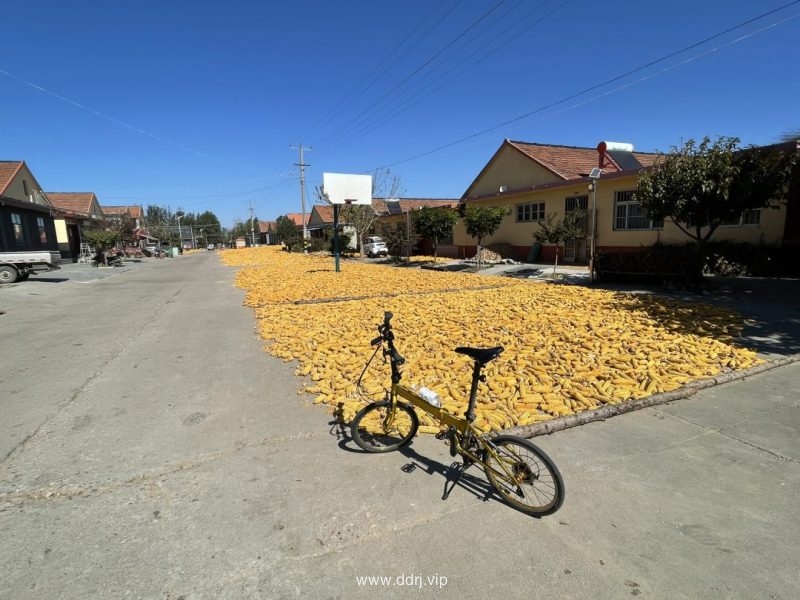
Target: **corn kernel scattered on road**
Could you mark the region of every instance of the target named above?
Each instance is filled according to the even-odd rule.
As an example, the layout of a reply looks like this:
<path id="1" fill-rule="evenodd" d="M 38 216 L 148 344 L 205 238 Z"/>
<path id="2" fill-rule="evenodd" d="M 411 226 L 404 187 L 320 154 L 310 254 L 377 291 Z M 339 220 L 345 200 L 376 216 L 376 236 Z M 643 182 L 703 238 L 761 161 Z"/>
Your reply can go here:
<path id="1" fill-rule="evenodd" d="M 287 361 L 298 361 L 297 374 L 311 380 L 304 390 L 333 411 L 341 402 L 343 418 L 349 421 L 364 404 L 354 385 L 373 349 L 369 345 L 386 310 L 393 312 L 397 348 L 407 361 L 403 371 L 405 383 L 415 382 L 439 391 L 445 409 L 462 416 L 466 409 L 472 361 L 452 351 L 456 346 L 504 346 L 506 351 L 486 368 L 487 383 L 480 386 L 476 426 L 485 432 L 531 423 L 672 390 L 696 379 L 761 363 L 753 351 L 734 346 L 731 339 L 740 332 L 741 318 L 734 312 L 709 305 L 683 303 L 669 299 L 556 284 L 513 280 L 467 273 L 445 273 L 343 260 L 338 274 L 330 257 L 287 253 L 275 247 L 223 251 L 221 255 L 226 264 L 240 268 L 235 284 L 246 291 L 245 305 L 252 307 L 268 352 Z M 363 386 L 378 400 L 389 383 L 389 369 L 378 356 L 364 376 Z M 428 415 L 420 414 L 421 425 L 436 425 Z"/>

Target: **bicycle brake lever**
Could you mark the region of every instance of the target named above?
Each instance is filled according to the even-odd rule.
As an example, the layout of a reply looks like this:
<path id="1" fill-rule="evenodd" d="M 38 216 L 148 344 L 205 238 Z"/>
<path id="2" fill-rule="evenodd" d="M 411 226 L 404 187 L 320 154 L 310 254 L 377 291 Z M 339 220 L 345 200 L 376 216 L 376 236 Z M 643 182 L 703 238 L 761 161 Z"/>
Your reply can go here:
<path id="1" fill-rule="evenodd" d="M 375 338 L 370 342 L 371 347 L 372 346 L 375 346 L 381 343 L 382 339 L 383 339 L 382 336 L 380 336 Z"/>

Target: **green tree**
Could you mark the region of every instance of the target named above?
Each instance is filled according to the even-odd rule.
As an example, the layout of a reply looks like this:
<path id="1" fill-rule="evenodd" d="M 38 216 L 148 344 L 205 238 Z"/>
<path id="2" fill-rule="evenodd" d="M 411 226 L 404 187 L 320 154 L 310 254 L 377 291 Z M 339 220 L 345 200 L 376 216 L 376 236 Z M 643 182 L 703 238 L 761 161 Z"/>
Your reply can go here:
<path id="1" fill-rule="evenodd" d="M 586 211 L 580 210 L 573 210 L 566 213 L 562 219 L 554 222 L 554 214 L 547 215 L 544 221 L 539 223 L 539 228 L 534 232 L 533 236 L 536 241 L 542 244 L 556 244 L 556 253 L 553 272 L 554 277 L 556 272 L 561 244 L 569 240 L 578 239 L 583 238 L 586 234 Z"/>
<path id="2" fill-rule="evenodd" d="M 276 221 L 276 234 L 278 239 L 285 244 L 290 251 L 295 246 L 299 244 L 301 236 L 294 222 L 286 216 L 279 216 Z"/>
<path id="3" fill-rule="evenodd" d="M 205 211 L 197 216 L 195 222 L 195 228 L 199 233 L 202 229 L 203 243 L 219 243 L 223 242 L 222 227 L 217 216 L 212 211 Z"/>
<path id="4" fill-rule="evenodd" d="M 478 251 L 476 256 L 477 262 L 477 268 L 481 269 L 481 249 L 484 238 L 496 232 L 507 212 L 506 207 L 498 206 L 481 207 L 469 206 L 463 212 L 463 218 L 465 225 L 466 231 L 469 235 L 477 240 Z"/>
<path id="5" fill-rule="evenodd" d="M 433 246 L 434 258 L 436 260 L 439 241 L 440 238 L 450 237 L 452 235 L 454 226 L 458 220 L 458 215 L 456 211 L 451 209 L 423 207 L 419 210 L 411 212 L 412 221 L 416 231 L 422 236 L 431 240 Z"/>
<path id="6" fill-rule="evenodd" d="M 507 212 L 506 208 L 501 206 L 485 207 L 478 207 L 472 206 L 466 208 L 464 215 L 464 219 L 466 230 L 469 235 L 477 240 L 477 245 L 481 248 L 484 238 L 491 235 L 498 230 L 501 223 Z"/>
<path id="7" fill-rule="evenodd" d="M 103 263 L 107 265 L 107 260 L 105 252 L 115 247 L 121 238 L 119 233 L 113 230 L 97 229 L 90 229 L 82 232 L 82 237 L 93 249 L 97 253 L 102 255 Z"/>
<path id="8" fill-rule="evenodd" d="M 386 243 L 389 255 L 395 262 L 399 262 L 403 257 L 410 255 L 411 249 L 417 242 L 418 236 L 413 226 L 408 227 L 406 222 L 400 221 L 392 221 L 387 223 L 380 223 L 379 226 L 380 235 Z"/>
<path id="9" fill-rule="evenodd" d="M 338 234 L 338 238 L 337 242 L 339 253 L 340 255 L 349 254 L 351 253 L 350 245 L 352 238 L 351 234 L 340 230 Z M 327 247 L 331 254 L 335 254 L 336 248 L 334 242 L 335 241 L 332 235 L 331 238 L 328 242 Z"/>
<path id="10" fill-rule="evenodd" d="M 774 147 L 738 149 L 739 138 L 722 136 L 713 142 L 706 136 L 699 145 L 693 140 L 687 141 L 682 148 L 673 148 L 670 153 L 658 159 L 652 169 L 643 171 L 639 176 L 635 197 L 652 219 L 661 220 L 668 218 L 696 244 L 696 258 L 692 273 L 686 274 L 695 281 L 702 278 L 703 257 L 707 243 L 721 224 L 738 219 L 744 211 L 776 206 L 786 198 L 794 166 L 797 160 L 797 152 Z"/>
<path id="11" fill-rule="evenodd" d="M 795 141 L 800 140 L 800 128 L 796 129 L 787 131 L 780 136 L 780 141 L 785 142 Z"/>

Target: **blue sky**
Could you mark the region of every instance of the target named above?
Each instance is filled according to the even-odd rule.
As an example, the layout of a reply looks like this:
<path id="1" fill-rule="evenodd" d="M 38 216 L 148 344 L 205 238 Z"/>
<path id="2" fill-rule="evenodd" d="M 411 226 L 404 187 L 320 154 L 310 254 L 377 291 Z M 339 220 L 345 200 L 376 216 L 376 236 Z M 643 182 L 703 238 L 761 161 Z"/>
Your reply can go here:
<path id="1" fill-rule="evenodd" d="M 46 191 L 94 191 L 103 205 L 152 204 L 195 212 L 214 211 L 226 227 L 248 218 L 250 205 L 262 221 L 300 210 L 297 145 L 304 144 L 309 205 L 323 172 L 368 173 L 383 167 L 399 179 L 405 197 L 458 198 L 505 139 L 590 147 L 603 140 L 630 142 L 640 151 L 664 151 L 688 138 L 723 135 L 738 136 L 744 145 L 773 143 L 785 132 L 800 130 L 800 0 L 674 0 L 670 3 L 629 0 L 605 3 L 583 0 L 304 1 L 184 0 L 54 1 L 28 0 L 3 7 L 3 51 L 0 57 L 0 160 L 25 160 Z"/>

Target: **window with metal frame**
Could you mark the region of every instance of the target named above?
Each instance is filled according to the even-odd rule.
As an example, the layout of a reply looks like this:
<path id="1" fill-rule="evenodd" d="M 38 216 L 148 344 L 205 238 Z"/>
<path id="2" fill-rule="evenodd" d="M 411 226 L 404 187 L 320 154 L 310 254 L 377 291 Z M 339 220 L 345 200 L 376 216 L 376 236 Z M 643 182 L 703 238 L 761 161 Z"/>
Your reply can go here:
<path id="1" fill-rule="evenodd" d="M 642 230 L 659 229 L 663 227 L 663 220 L 655 220 L 650 218 L 647 212 L 635 198 L 635 190 L 625 190 L 623 191 L 616 191 L 614 197 L 614 230 Z"/>
<path id="2" fill-rule="evenodd" d="M 47 234 L 44 219 L 43 217 L 37 217 L 37 227 L 39 234 L 40 244 L 47 244 Z"/>
<path id="3" fill-rule="evenodd" d="M 534 203 L 516 204 L 516 222 L 530 222 L 543 220 L 545 216 L 545 203 Z"/>
<path id="4" fill-rule="evenodd" d="M 761 208 L 757 208 L 755 209 L 749 209 L 744 211 L 734 218 L 729 220 L 723 221 L 720 225 L 725 227 L 756 226 L 760 224 Z"/>
<path id="5" fill-rule="evenodd" d="M 12 226 L 15 242 L 18 245 L 25 245 L 25 235 L 22 220 L 22 216 L 18 213 L 11 213 L 11 218 Z"/>
<path id="6" fill-rule="evenodd" d="M 760 221 L 761 209 L 747 209 L 742 214 L 742 225 L 759 225 Z"/>

